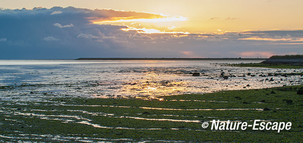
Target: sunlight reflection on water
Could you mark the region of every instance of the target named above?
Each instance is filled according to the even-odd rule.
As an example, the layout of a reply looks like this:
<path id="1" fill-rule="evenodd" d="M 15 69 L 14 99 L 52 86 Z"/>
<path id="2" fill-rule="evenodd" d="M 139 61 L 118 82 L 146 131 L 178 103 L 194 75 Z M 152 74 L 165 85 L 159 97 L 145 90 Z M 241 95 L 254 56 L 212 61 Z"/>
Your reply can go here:
<path id="1" fill-rule="evenodd" d="M 255 89 L 287 85 L 294 85 L 302 83 L 301 76 L 267 76 L 271 73 L 290 73 L 292 72 L 301 73 L 303 69 L 278 69 L 256 68 L 245 68 L 222 66 L 221 63 L 261 62 L 259 61 L 161 61 L 77 61 L 73 60 L 59 61 L 2 61 L 0 63 L 0 86 L 11 86 L 11 90 L 2 90 L 3 96 L 0 97 L 6 100 L 25 97 L 26 100 L 32 100 L 46 95 L 67 96 L 84 96 L 102 98 L 132 98 L 155 99 L 160 96 L 178 95 L 182 94 L 201 93 L 206 93 L 223 90 Z M 228 79 L 223 79 L 221 76 L 222 72 L 228 76 Z M 192 73 L 201 73 L 201 76 L 193 77 Z"/>

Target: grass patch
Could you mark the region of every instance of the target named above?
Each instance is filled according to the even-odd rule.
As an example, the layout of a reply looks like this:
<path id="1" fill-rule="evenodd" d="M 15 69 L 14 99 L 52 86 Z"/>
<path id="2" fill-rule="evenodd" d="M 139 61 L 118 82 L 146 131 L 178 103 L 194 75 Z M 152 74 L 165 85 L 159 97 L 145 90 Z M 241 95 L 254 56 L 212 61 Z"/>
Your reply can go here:
<path id="1" fill-rule="evenodd" d="M 303 66 L 298 65 L 282 64 L 274 64 L 258 63 L 243 63 L 239 64 L 229 64 L 229 66 L 242 67 L 257 67 L 270 68 L 285 69 L 299 69 L 303 68 Z"/>

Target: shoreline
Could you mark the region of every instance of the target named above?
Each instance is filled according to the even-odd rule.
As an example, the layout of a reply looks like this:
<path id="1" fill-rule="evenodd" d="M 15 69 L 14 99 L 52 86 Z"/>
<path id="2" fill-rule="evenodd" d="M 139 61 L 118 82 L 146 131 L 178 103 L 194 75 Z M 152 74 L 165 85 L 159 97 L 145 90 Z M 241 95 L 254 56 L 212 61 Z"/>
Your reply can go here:
<path id="1" fill-rule="evenodd" d="M 265 60 L 268 58 L 77 58 L 79 59 L 74 59 L 77 60 Z"/>
<path id="2" fill-rule="evenodd" d="M 303 66 L 301 65 L 297 65 L 281 64 L 274 64 L 258 63 L 241 63 L 239 64 L 227 64 L 227 66 L 242 67 L 253 67 L 268 68 L 283 69 L 299 69 L 303 68 Z"/>
<path id="3" fill-rule="evenodd" d="M 264 60 L 263 62 L 259 63 L 247 63 L 235 64 L 231 64 L 231 66 L 244 67 L 258 67 L 273 68 L 277 68 L 290 69 L 295 68 L 293 69 L 303 68 L 303 55 L 280 55 L 276 55 Z"/>

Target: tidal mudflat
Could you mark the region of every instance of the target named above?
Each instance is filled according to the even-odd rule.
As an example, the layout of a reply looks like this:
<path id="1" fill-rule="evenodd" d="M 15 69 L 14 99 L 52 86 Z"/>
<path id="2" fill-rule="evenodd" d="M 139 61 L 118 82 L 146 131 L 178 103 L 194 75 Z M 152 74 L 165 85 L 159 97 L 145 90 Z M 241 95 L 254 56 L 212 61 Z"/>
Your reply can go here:
<path id="1" fill-rule="evenodd" d="M 238 91 L 224 91 L 215 93 L 203 94 L 196 94 L 160 97 L 163 100 L 120 99 L 110 98 L 112 99 L 95 98 L 65 97 L 51 98 L 46 101 L 33 102 L 27 101 L 15 101 L 13 100 L 1 101 L 0 118 L 1 133 L 0 138 L 5 141 L 71 141 L 84 142 L 107 141 L 129 141 L 184 142 L 192 141 L 197 142 L 244 142 L 298 142 L 303 140 L 303 107 L 302 95 L 298 94 L 298 91 L 301 86 L 275 88 Z M 293 123 L 291 130 L 278 133 L 275 131 L 212 131 L 201 128 L 201 123 L 205 121 L 210 121 L 214 119 L 251 122 L 255 119 L 259 119 L 269 121 L 285 121 Z"/>
<path id="2" fill-rule="evenodd" d="M 302 81 L 301 77 L 302 69 L 279 69 L 234 67 L 224 66 L 222 61 L 105 61 L 59 61 L 48 61 L 24 64 L 17 61 L 8 65 L 0 65 L 1 76 L 0 99 L 1 104 L 0 115 L 0 140 L 11 141 L 76 141 L 83 142 L 106 141 L 152 141 L 167 142 L 207 141 L 214 142 L 229 141 L 233 142 L 246 141 L 251 142 L 258 141 L 277 142 L 275 141 L 294 142 L 302 140 L 303 129 L 302 110 L 303 104 L 302 95 L 298 91 L 301 87 Z M 288 121 L 293 123 L 293 129 L 279 133 L 273 131 L 212 131 L 201 128 L 201 122 L 214 119 L 240 121 L 250 121 L 257 119 L 272 121 Z M 229 63 L 238 63 L 243 61 L 230 61 Z M 200 73 L 200 76 L 192 76 L 194 73 Z"/>
<path id="3" fill-rule="evenodd" d="M 2 89 L 8 89 L 1 91 L 1 100 L 43 100 L 51 95 L 62 96 L 108 98 L 131 98 L 154 99 L 160 96 L 179 95 L 197 93 L 208 93 L 225 90 L 255 89 L 284 86 L 298 85 L 302 83 L 301 73 L 303 73 L 303 69 L 286 69 L 254 68 L 223 66 L 224 63 L 231 64 L 257 62 L 261 61 L 243 61 L 239 60 L 231 61 L 81 61 L 68 60 L 64 61 L 0 61 L 0 85 Z M 200 76 L 193 76 L 196 72 Z"/>

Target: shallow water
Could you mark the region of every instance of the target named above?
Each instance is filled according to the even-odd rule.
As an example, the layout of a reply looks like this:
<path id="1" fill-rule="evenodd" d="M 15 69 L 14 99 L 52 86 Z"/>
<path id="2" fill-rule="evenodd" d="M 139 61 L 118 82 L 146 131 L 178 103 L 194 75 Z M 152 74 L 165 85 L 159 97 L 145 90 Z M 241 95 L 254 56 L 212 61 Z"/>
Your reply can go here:
<path id="1" fill-rule="evenodd" d="M 224 63 L 242 63 L 261 62 L 259 61 L 187 61 L 93 61 L 59 60 L 25 60 L 21 61 L 11 60 L 0 60 L 0 86 L 10 86 L 9 90 L 5 89 L 0 90 L 2 100 L 24 100 L 28 101 L 35 100 L 45 100 L 54 96 L 74 96 L 104 98 L 136 98 L 151 99 L 163 96 L 197 93 L 206 93 L 223 90 L 254 89 L 280 86 L 302 84 L 301 75 L 284 77 L 280 76 L 266 76 L 270 73 L 280 73 L 303 72 L 303 69 L 279 69 L 257 68 L 230 67 L 221 65 Z M 220 76 L 223 71 L 230 78 L 226 80 Z M 196 77 L 191 75 L 195 72 L 199 72 L 202 76 Z"/>

